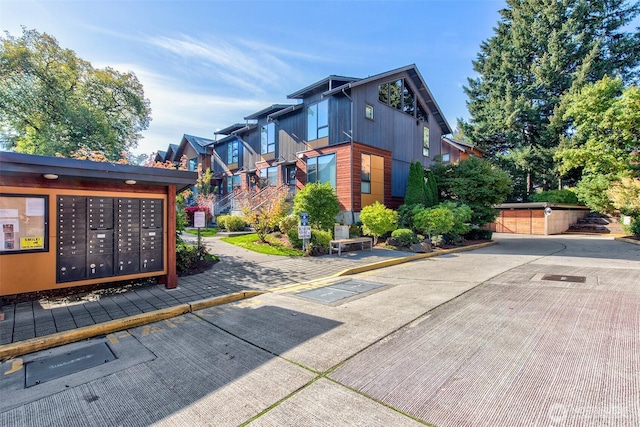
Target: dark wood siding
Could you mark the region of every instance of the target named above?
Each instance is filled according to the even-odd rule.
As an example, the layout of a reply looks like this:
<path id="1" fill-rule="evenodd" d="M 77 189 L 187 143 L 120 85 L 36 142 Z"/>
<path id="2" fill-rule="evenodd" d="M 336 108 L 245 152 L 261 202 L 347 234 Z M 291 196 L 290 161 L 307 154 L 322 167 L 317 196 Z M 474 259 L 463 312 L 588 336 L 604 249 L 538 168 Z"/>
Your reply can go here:
<path id="1" fill-rule="evenodd" d="M 440 140 L 442 133 L 433 115 L 429 111 L 430 147 L 430 154 L 429 158 L 424 157 L 422 152 L 423 144 L 423 129 L 424 123 L 409 115 L 378 101 L 378 85 L 399 78 L 405 78 L 405 82 L 414 90 L 414 94 L 417 98 L 417 92 L 406 75 L 400 74 L 395 77 L 373 82 L 353 88 L 352 92 L 354 125 L 353 134 L 354 139 L 365 144 L 391 151 L 393 159 L 408 162 L 419 160 L 423 165 L 427 166 L 431 164 L 434 156 L 440 153 Z M 365 119 L 365 103 L 374 106 L 374 120 Z"/>

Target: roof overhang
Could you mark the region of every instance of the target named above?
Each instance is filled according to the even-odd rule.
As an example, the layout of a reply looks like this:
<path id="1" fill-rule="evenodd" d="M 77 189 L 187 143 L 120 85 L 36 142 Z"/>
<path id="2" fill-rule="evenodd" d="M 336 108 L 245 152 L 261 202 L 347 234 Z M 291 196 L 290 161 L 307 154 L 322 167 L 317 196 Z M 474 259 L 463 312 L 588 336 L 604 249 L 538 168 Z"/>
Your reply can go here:
<path id="1" fill-rule="evenodd" d="M 291 104 L 275 104 L 266 108 L 255 113 L 245 117 L 245 120 L 256 120 L 269 115 L 277 112 L 292 106 Z"/>
<path id="2" fill-rule="evenodd" d="M 59 180 L 73 180 L 92 181 L 106 183 L 124 184 L 128 180 L 134 180 L 139 185 L 161 186 L 166 187 L 170 185 L 175 185 L 178 192 L 190 187 L 196 183 L 197 177 L 197 172 L 119 164 L 44 156 L 26 154 L 10 152 L 0 152 L 0 177 L 36 178 L 40 179 L 45 174 L 57 175 Z"/>

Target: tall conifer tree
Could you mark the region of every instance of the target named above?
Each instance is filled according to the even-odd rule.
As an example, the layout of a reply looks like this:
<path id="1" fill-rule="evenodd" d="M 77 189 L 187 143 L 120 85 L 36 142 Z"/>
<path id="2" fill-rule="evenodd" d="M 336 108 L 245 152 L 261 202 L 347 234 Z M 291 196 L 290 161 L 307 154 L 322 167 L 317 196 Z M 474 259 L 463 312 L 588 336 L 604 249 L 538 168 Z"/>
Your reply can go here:
<path id="1" fill-rule="evenodd" d="M 553 188 L 558 177 L 552 155 L 570 125 L 562 120 L 564 108 L 563 98 L 568 94 L 607 75 L 620 75 L 626 83 L 637 80 L 640 61 L 640 30 L 628 31 L 625 27 L 640 13 L 640 3 L 621 0 L 506 0 L 507 7 L 500 11 L 501 18 L 494 30 L 494 36 L 483 42 L 473 66 L 479 77 L 468 79 L 466 90 L 471 121 L 458 123 L 463 133 L 512 174 L 514 181 L 522 181 L 524 191 L 529 194 L 534 187 Z M 526 193 L 514 196 L 526 197 Z"/>

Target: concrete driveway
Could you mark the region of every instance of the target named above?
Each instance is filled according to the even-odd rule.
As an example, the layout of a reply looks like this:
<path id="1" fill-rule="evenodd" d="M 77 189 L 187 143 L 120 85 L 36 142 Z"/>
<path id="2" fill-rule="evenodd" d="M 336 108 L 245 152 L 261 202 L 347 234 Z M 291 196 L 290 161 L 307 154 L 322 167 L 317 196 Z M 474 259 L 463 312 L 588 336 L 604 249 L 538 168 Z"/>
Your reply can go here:
<path id="1" fill-rule="evenodd" d="M 598 237 L 572 236 L 543 237 L 496 235 L 497 245 L 473 251 L 422 260 L 357 275 L 280 289 L 245 301 L 207 309 L 100 338 L 7 361 L 0 365 L 0 425 L 24 426 L 79 425 L 247 425 L 270 426 L 331 425 L 394 426 L 431 424 L 440 426 L 513 425 L 605 425 L 640 426 L 640 246 Z M 97 343 L 105 343 L 118 359 L 25 388 L 25 368 Z"/>

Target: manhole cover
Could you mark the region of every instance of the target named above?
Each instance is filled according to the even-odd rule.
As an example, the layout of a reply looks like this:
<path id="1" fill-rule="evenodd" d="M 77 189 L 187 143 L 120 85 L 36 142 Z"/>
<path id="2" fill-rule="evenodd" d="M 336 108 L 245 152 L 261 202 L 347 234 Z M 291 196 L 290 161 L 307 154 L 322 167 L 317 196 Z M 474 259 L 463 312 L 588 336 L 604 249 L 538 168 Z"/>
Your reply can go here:
<path id="1" fill-rule="evenodd" d="M 584 276 L 578 276 L 558 275 L 544 275 L 541 280 L 556 281 L 570 282 L 577 283 L 585 283 L 586 281 L 586 277 Z"/>
<path id="2" fill-rule="evenodd" d="M 384 286 L 383 284 L 362 281 L 350 280 L 349 281 L 332 285 L 331 284 L 331 288 L 339 289 L 356 293 L 363 293 Z"/>
<path id="3" fill-rule="evenodd" d="M 25 365 L 25 385 L 28 387 L 75 373 L 109 362 L 116 359 L 113 353 L 105 342 L 70 351 L 60 355 L 47 357 L 29 362 Z"/>
<path id="4" fill-rule="evenodd" d="M 329 303 L 333 302 L 356 295 L 356 292 L 352 292 L 344 290 L 327 287 L 322 287 L 322 288 L 305 291 L 297 294 L 298 296 L 309 299 L 322 302 Z"/>
<path id="5" fill-rule="evenodd" d="M 316 289 L 301 292 L 296 295 L 305 298 L 326 303 L 330 303 L 372 290 L 384 286 L 383 284 L 362 281 L 348 280 L 349 281 L 342 282 Z"/>

